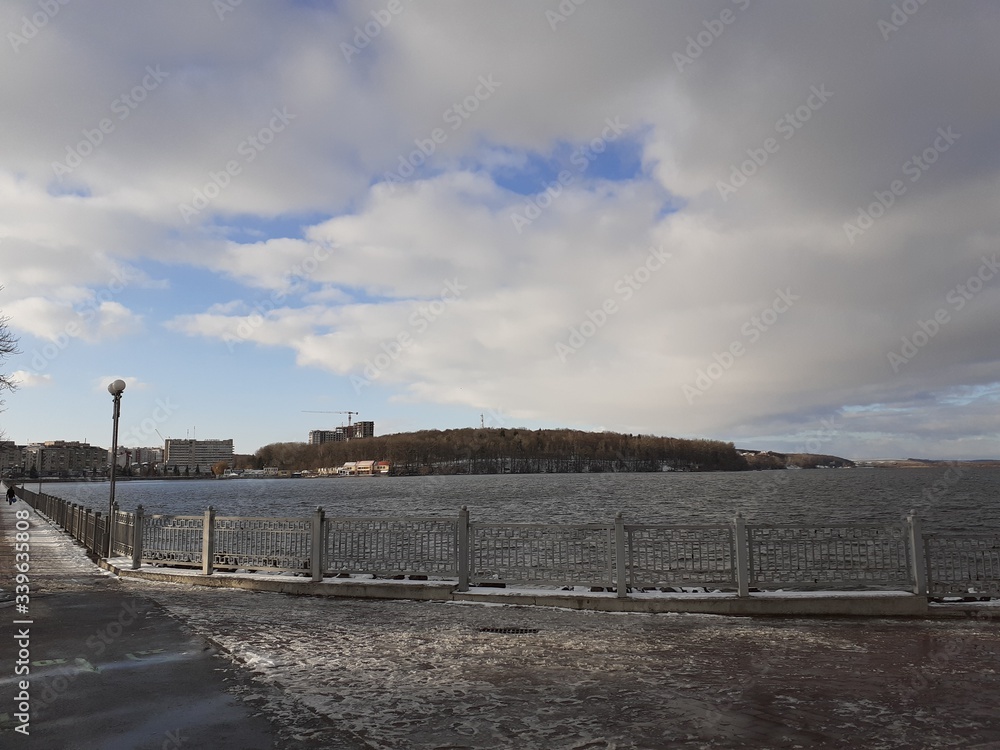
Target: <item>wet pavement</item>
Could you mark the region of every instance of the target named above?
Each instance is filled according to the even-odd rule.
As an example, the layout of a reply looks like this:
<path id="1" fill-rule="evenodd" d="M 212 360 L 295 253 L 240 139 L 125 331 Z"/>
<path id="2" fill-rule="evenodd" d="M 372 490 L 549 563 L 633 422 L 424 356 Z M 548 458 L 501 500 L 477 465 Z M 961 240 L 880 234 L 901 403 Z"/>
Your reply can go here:
<path id="1" fill-rule="evenodd" d="M 175 750 L 182 748 L 265 750 L 272 748 L 358 748 L 364 745 L 347 740 L 323 718 L 305 710 L 296 727 L 297 736 L 259 709 L 264 701 L 278 706 L 285 699 L 275 687 L 255 685 L 249 674 L 145 594 L 124 588 L 118 580 L 89 561 L 83 551 L 32 513 L 28 535 L 30 597 L 27 613 L 18 613 L 14 564 L 25 560 L 15 556 L 16 510 L 28 510 L 22 502 L 11 508 L 5 504 L 0 514 L 0 620 L 3 624 L 0 653 L 0 747 L 87 750 Z"/>
<path id="2" fill-rule="evenodd" d="M 702 615 L 641 615 L 447 603 L 329 599 L 116 579 L 97 570 L 71 542 L 52 536 L 37 552 L 39 599 L 33 602 L 32 658 L 85 660 L 99 672 L 82 671 L 50 707 L 40 707 L 32 718 L 32 745 L 8 728 L 0 735 L 2 747 L 295 747 L 482 748 L 622 750 L 626 748 L 1000 748 L 1000 607 L 929 620 L 736 618 Z M 92 743 L 89 730 L 126 722 L 147 734 L 105 734 L 117 744 Z M 86 638 L 117 635 L 116 620 L 123 629 L 99 656 Z M 81 744 L 34 744 L 36 730 L 67 742 Z M 5 671 L 11 672 L 11 638 L 0 642 Z M 12 707 L 10 675 L 0 674 L 3 701 Z M 13 621 L 13 610 L 0 606 L 0 619 Z M 176 728 L 190 739 L 171 746 Z M 0 588 L 12 589 L 9 574 L 4 573 Z M 60 624 L 42 631 L 39 622 Z"/>

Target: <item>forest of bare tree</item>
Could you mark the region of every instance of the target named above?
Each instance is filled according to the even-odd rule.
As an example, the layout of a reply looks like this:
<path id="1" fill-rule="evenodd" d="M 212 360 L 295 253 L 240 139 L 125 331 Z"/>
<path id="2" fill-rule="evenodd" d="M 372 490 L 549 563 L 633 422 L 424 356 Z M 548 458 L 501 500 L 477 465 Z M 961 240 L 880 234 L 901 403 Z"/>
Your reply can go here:
<path id="1" fill-rule="evenodd" d="M 264 446 L 252 456 L 241 456 L 236 468 L 276 467 L 281 470 L 298 471 L 340 466 L 348 461 L 372 459 L 390 461 L 393 474 L 462 474 L 625 471 L 638 472 L 673 470 L 692 471 L 745 470 L 751 468 L 731 443 L 606 432 L 587 432 L 567 429 L 535 430 L 520 428 L 470 428 L 439 431 L 430 430 L 315 445 L 300 443 L 277 443 Z"/>

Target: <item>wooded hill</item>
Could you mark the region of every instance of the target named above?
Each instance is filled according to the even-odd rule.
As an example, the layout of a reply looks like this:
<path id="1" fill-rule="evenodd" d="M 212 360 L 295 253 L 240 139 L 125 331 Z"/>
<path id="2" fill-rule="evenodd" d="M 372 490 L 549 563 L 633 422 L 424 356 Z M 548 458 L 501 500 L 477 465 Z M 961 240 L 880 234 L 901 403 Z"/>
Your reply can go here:
<path id="1" fill-rule="evenodd" d="M 645 472 L 669 470 L 690 471 L 736 471 L 754 468 L 785 468 L 762 461 L 755 467 L 737 452 L 732 443 L 604 432 L 587 432 L 567 429 L 535 430 L 520 428 L 468 428 L 441 431 L 431 430 L 313 445 L 302 443 L 278 443 L 264 446 L 253 455 L 240 457 L 236 468 L 276 467 L 281 470 L 298 471 L 341 466 L 347 461 L 366 460 L 388 460 L 396 475 L 588 472 Z"/>

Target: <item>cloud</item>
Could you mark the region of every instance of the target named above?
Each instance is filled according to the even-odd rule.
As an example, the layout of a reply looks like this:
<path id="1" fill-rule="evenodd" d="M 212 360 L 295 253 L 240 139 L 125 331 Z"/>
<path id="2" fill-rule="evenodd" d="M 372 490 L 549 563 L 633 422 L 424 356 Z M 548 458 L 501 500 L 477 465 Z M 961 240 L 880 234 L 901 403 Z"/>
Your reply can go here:
<path id="1" fill-rule="evenodd" d="M 112 301 L 99 302 L 85 289 L 62 290 L 64 295 L 82 298 L 82 304 L 72 305 L 42 297 L 31 297 L 13 301 L 7 305 L 6 310 L 12 327 L 56 343 L 61 347 L 72 340 L 77 339 L 91 343 L 118 338 L 136 333 L 142 328 L 142 318 L 118 302 Z"/>
<path id="2" fill-rule="evenodd" d="M 739 2 L 715 6 L 587 3 L 555 19 L 552 5 L 410 5 L 349 61 L 341 47 L 371 15 L 354 5 L 333 11 L 297 4 L 239 7 L 220 21 L 210 4 L 179 3 L 152 11 L 95 9 L 84 19 L 67 5 L 39 36 L 13 54 L 32 63 L 0 69 L 9 102 L 0 118 L 12 147 L 0 166 L 0 252 L 5 284 L 3 309 L 17 330 L 52 341 L 68 336 L 88 347 L 144 331 L 226 344 L 226 355 L 244 344 L 286 350 L 300 368 L 333 373 L 342 387 L 428 405 L 502 406 L 516 418 L 638 431 L 793 442 L 833 414 L 844 449 L 934 446 L 959 452 L 963 423 L 976 442 L 996 433 L 979 415 L 993 413 L 989 397 L 954 398 L 1000 382 L 996 327 L 1000 290 L 993 259 L 1000 248 L 995 196 L 1000 164 L 992 74 L 1000 60 L 991 33 L 999 12 L 989 3 L 921 7 L 904 25 L 887 31 L 888 8 L 855 3 L 815 7 Z M 81 160 L 68 174 L 55 171 L 75 153 Z M 27 5 L 5 12 L 17 22 Z"/>
<path id="3" fill-rule="evenodd" d="M 15 370 L 9 376 L 11 381 L 15 383 L 18 388 L 32 388 L 50 385 L 52 382 L 52 376 L 48 374 L 41 374 L 25 370 Z"/>

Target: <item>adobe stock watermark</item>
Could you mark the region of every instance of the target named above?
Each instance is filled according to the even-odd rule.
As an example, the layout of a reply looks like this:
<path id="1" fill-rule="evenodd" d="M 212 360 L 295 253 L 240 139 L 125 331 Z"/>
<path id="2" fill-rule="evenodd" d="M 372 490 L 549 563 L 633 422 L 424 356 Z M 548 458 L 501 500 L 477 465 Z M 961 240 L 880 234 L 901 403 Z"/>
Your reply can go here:
<path id="1" fill-rule="evenodd" d="M 576 11 L 581 6 L 585 4 L 588 0 L 560 0 L 556 9 L 546 9 L 544 15 L 549 24 L 551 30 L 555 32 L 560 24 L 566 22 Z"/>
<path id="2" fill-rule="evenodd" d="M 75 144 L 68 144 L 65 149 L 64 162 L 54 161 L 52 167 L 55 176 L 61 178 L 70 174 L 83 163 L 85 159 L 95 152 L 117 128 L 117 124 L 126 120 L 170 74 L 161 70 L 159 65 L 146 67 L 145 74 L 138 83 L 128 91 L 121 94 L 112 101 L 109 106 L 110 111 L 116 118 L 104 117 L 92 128 L 84 128 L 82 132 L 83 138 Z"/>
<path id="3" fill-rule="evenodd" d="M 878 19 L 876 26 L 882 35 L 883 39 L 887 41 L 892 34 L 900 30 L 910 19 L 910 18 L 926 4 L 927 0 L 902 0 L 902 2 L 894 3 L 891 6 L 892 12 L 887 19 Z"/>
<path id="4" fill-rule="evenodd" d="M 74 310 L 76 318 L 68 322 L 48 343 L 32 351 L 28 370 L 35 375 L 42 375 L 49 365 L 53 361 L 67 348 L 74 339 L 84 335 L 85 327 L 97 320 L 105 304 L 109 303 L 126 288 L 128 280 L 127 272 L 124 267 L 119 266 L 114 269 L 110 280 L 78 309 Z"/>
<path id="5" fill-rule="evenodd" d="M 272 110 L 272 116 L 267 124 L 241 141 L 236 148 L 236 155 L 242 158 L 228 160 L 221 170 L 208 172 L 209 180 L 201 187 L 193 190 L 191 202 L 178 204 L 178 209 L 182 218 L 188 223 L 210 205 L 231 184 L 233 179 L 241 174 L 244 166 L 253 162 L 274 141 L 278 134 L 284 132 L 290 123 L 298 116 L 288 112 L 287 106 L 279 109 L 275 106 Z"/>
<path id="6" fill-rule="evenodd" d="M 825 444 L 832 442 L 840 432 L 840 426 L 837 422 L 837 416 L 820 418 L 820 428 L 805 432 L 810 436 L 797 446 L 789 453 L 821 454 Z M 774 485 L 781 486 L 787 485 L 792 479 L 792 473 L 785 471 L 775 471 L 770 473 Z"/>
<path id="7" fill-rule="evenodd" d="M 886 354 L 893 373 L 898 373 L 900 369 L 914 359 L 930 342 L 952 319 L 952 315 L 963 310 L 985 287 L 1000 271 L 1000 263 L 995 252 L 991 258 L 982 255 L 982 262 L 976 272 L 950 290 L 945 296 L 946 305 L 938 308 L 927 320 L 918 319 L 915 331 L 902 337 L 899 351 L 891 350 Z"/>
<path id="8" fill-rule="evenodd" d="M 707 19 L 702 22 L 704 29 L 693 35 L 689 35 L 685 40 L 687 43 L 683 53 L 675 51 L 672 58 L 679 72 L 683 73 L 685 68 L 692 66 L 697 59 L 723 35 L 727 28 L 737 20 L 738 14 L 731 8 L 724 8 L 716 18 Z M 733 5 L 737 6 L 737 12 L 744 12 L 749 7 L 751 0 L 732 0 Z"/>
<path id="9" fill-rule="evenodd" d="M 969 469 L 956 461 L 948 463 L 945 471 L 931 484 L 923 488 L 922 495 L 925 502 L 920 503 L 918 507 L 927 508 L 946 496 L 968 475 Z"/>
<path id="10" fill-rule="evenodd" d="M 979 663 L 984 648 L 974 634 L 957 633 L 948 640 L 945 645 L 922 660 L 920 667 L 906 665 L 905 670 L 913 674 L 910 683 L 901 690 L 901 698 L 913 700 L 920 693 L 932 686 L 928 676 L 934 671 L 945 671 L 954 669 L 954 662 L 960 662 L 965 665 Z M 995 614 L 987 610 L 980 610 L 967 615 L 980 623 L 989 624 L 993 622 Z"/>
<path id="11" fill-rule="evenodd" d="M 684 383 L 681 390 L 689 404 L 693 404 L 696 397 L 704 394 L 747 353 L 748 347 L 754 344 L 769 330 L 776 324 L 782 315 L 789 311 L 800 296 L 793 293 L 791 288 L 775 290 L 776 295 L 771 304 L 758 314 L 754 315 L 741 326 L 740 331 L 742 338 L 735 339 L 722 351 L 714 354 L 712 363 L 696 371 L 693 384 Z"/>
<path id="12" fill-rule="evenodd" d="M 407 320 L 409 328 L 402 330 L 392 339 L 380 342 L 379 347 L 381 351 L 373 357 L 366 358 L 362 376 L 352 375 L 350 381 L 358 395 L 386 372 L 407 351 L 413 346 L 417 339 L 427 331 L 429 327 L 447 313 L 453 306 L 461 301 L 462 295 L 469 288 L 456 279 L 446 280 L 438 297 L 428 302 L 421 303 L 412 311 Z"/>
<path id="13" fill-rule="evenodd" d="M 511 211 L 510 218 L 516 232 L 520 235 L 526 226 L 530 226 L 557 199 L 563 195 L 563 191 L 584 173 L 589 167 L 607 148 L 609 143 L 616 141 L 630 127 L 620 121 L 620 116 L 605 119 L 605 125 L 600 136 L 579 147 L 572 153 L 569 161 L 576 169 L 575 173 L 567 169 L 561 170 L 553 181 L 547 184 L 543 190 L 526 198 L 522 211 Z"/>
<path id="14" fill-rule="evenodd" d="M 401 185 L 443 145 L 453 133 L 460 129 L 465 123 L 480 107 L 484 102 L 488 101 L 502 84 L 494 79 L 493 74 L 478 76 L 477 85 L 469 95 L 449 106 L 442 114 L 442 120 L 450 128 L 435 127 L 423 138 L 414 139 L 415 149 L 407 154 L 399 154 L 396 171 L 384 173 L 384 180 L 390 187 L 390 193 L 394 192 L 397 185 Z"/>
<path id="15" fill-rule="evenodd" d="M 8 32 L 7 37 L 11 44 L 15 54 L 19 53 L 21 47 L 38 36 L 38 35 L 60 11 L 62 7 L 69 4 L 70 0 L 39 0 L 36 4 L 39 10 L 32 13 L 30 18 L 27 14 L 23 16 L 19 34 L 12 32 Z"/>
<path id="16" fill-rule="evenodd" d="M 749 158 L 739 163 L 730 165 L 729 181 L 718 181 L 716 186 L 722 199 L 726 201 L 749 181 L 781 148 L 781 142 L 775 137 L 766 137 L 759 147 L 747 148 L 746 153 Z M 773 128 L 783 141 L 789 141 L 832 96 L 832 92 L 827 89 L 824 83 L 819 86 L 810 86 L 810 93 L 803 103 L 777 120 Z"/>
<path id="17" fill-rule="evenodd" d="M 154 408 L 150 416 L 143 418 L 140 423 L 131 427 L 123 433 L 120 439 L 120 444 L 144 445 L 148 441 L 158 437 L 157 428 L 165 423 L 179 410 L 179 406 L 173 403 L 168 396 L 167 400 L 156 399 Z"/>
<path id="18" fill-rule="evenodd" d="M 233 12 L 242 5 L 243 0 L 213 0 L 212 6 L 215 11 L 220 22 L 225 20 L 225 17 L 229 14 Z"/>
<path id="19" fill-rule="evenodd" d="M 893 179 L 885 191 L 877 190 L 873 193 L 876 200 L 866 206 L 860 206 L 856 209 L 857 215 L 854 221 L 845 222 L 843 226 L 848 242 L 852 245 L 895 205 L 898 198 L 906 193 L 909 186 L 901 179 Z M 909 184 L 916 183 L 938 160 L 941 155 L 946 152 L 960 139 L 961 135 L 952 131 L 950 126 L 946 128 L 938 128 L 935 137 L 929 146 L 913 156 L 902 165 L 902 173 L 909 178 Z"/>
<path id="20" fill-rule="evenodd" d="M 370 11 L 371 18 L 363 24 L 354 27 L 352 39 L 353 44 L 346 42 L 340 42 L 340 49 L 347 63 L 351 64 L 354 58 L 370 45 L 405 9 L 403 0 L 390 0 L 382 8 Z"/>
<path id="21" fill-rule="evenodd" d="M 258 300 L 253 306 L 250 313 L 241 319 L 232 332 L 228 332 L 223 335 L 223 340 L 231 354 L 235 352 L 236 346 L 250 339 L 254 331 L 262 326 L 268 314 L 278 309 L 286 300 L 288 292 L 281 290 L 274 290 L 265 298 Z M 308 282 L 323 263 L 332 256 L 325 247 L 315 245 L 311 255 L 298 264 L 294 265 L 286 276 L 290 287 L 298 281 Z"/>
<path id="22" fill-rule="evenodd" d="M 612 287 L 615 294 L 607 297 L 594 310 L 588 309 L 580 322 L 568 329 L 568 335 L 565 341 L 560 340 L 555 343 L 555 352 L 561 362 L 565 363 L 569 357 L 575 354 L 605 326 L 611 318 L 622 310 L 621 305 L 631 300 L 638 291 L 652 279 L 653 274 L 660 270 L 672 256 L 661 247 L 651 247 L 645 259 L 630 272 L 618 278 Z"/>
<path id="23" fill-rule="evenodd" d="M 43 678 L 39 702 L 42 707 L 51 706 L 70 690 L 76 680 L 85 673 L 99 673 L 100 669 L 96 667 L 85 657 L 75 657 L 71 663 L 66 657 L 34 662 L 33 666 L 58 667 Z M 118 613 L 104 625 L 98 628 L 85 642 L 95 657 L 100 657 L 114 643 L 137 622 L 140 612 L 135 599 L 124 603 Z M 127 654 L 129 658 L 134 654 Z"/>

